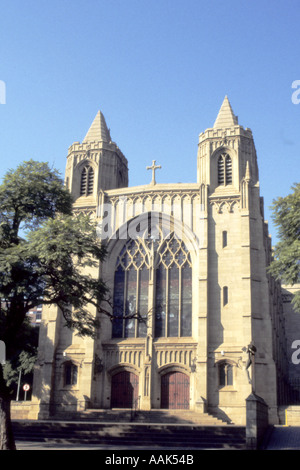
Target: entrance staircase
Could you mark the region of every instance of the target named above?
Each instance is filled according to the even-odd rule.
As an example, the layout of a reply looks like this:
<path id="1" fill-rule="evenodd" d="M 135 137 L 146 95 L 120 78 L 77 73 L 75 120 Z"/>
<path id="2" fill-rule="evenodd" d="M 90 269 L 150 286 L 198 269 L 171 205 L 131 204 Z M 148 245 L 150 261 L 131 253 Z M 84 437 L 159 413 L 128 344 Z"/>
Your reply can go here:
<path id="1" fill-rule="evenodd" d="M 41 421 L 17 420 L 13 422 L 14 435 L 17 442 L 31 442 L 40 443 L 48 446 L 63 445 L 67 447 L 90 445 L 108 449 L 191 449 L 245 449 L 246 437 L 245 427 L 227 424 L 207 414 L 194 413 L 189 411 L 182 411 L 178 412 L 167 410 L 138 411 L 133 422 L 132 411 L 124 409 L 116 410 L 89 410 L 63 420 L 59 418 Z"/>
<path id="2" fill-rule="evenodd" d="M 100 410 L 96 409 L 89 409 L 79 413 L 67 415 L 74 420 L 85 420 L 103 422 L 126 422 L 163 424 L 181 424 L 210 425 L 225 425 L 227 423 L 207 413 L 201 413 L 188 410 L 151 410 L 147 411 L 143 410 L 121 409 Z M 66 414 L 56 417 L 64 417 L 66 420 Z"/>

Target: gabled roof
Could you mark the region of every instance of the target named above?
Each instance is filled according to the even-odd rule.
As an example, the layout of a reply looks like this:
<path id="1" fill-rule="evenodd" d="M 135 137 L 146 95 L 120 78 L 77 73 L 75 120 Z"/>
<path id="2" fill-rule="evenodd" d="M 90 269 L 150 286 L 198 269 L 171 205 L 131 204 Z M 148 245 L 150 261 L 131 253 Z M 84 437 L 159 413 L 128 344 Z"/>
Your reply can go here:
<path id="1" fill-rule="evenodd" d="M 226 95 L 223 102 L 218 114 L 217 118 L 214 124 L 213 128 L 220 128 L 229 127 L 233 126 L 238 125 L 238 118 L 234 114 L 229 101 L 227 95 Z"/>
<path id="2" fill-rule="evenodd" d="M 94 120 L 83 141 L 84 142 L 92 142 L 96 141 L 111 142 L 110 132 L 106 124 L 105 118 L 104 117 L 100 110 L 99 110 Z"/>

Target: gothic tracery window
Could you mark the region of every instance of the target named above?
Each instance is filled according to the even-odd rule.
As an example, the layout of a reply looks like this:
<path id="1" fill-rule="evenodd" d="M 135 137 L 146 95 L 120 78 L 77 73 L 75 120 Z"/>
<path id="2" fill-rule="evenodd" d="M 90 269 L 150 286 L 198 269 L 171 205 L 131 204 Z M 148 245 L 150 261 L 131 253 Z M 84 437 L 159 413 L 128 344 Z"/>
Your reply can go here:
<path id="1" fill-rule="evenodd" d="M 116 266 L 114 282 L 114 313 L 112 337 L 145 337 L 147 333 L 147 317 L 151 314 L 154 321 L 154 337 L 174 337 L 191 336 L 192 326 L 192 269 L 190 255 L 182 240 L 177 239 L 173 233 L 165 240 L 157 240 L 154 247 L 149 240 L 139 239 L 130 239 L 124 246 L 119 255 Z M 150 271 L 154 274 L 154 300 L 149 295 L 149 287 Z"/>
<path id="2" fill-rule="evenodd" d="M 94 179 L 94 172 L 92 167 L 88 165 L 83 168 L 83 169 L 81 173 L 81 178 L 80 195 L 83 196 L 87 196 L 92 194 L 93 193 Z"/>
<path id="3" fill-rule="evenodd" d="M 158 253 L 158 258 L 156 268 L 156 288 L 155 311 L 155 337 L 164 337 L 191 336 L 192 290 L 192 272 L 190 256 L 186 249 L 184 243 L 173 235 L 165 241 Z"/>
<path id="4" fill-rule="evenodd" d="M 223 154 L 219 156 L 218 161 L 218 184 L 221 185 L 227 185 L 232 184 L 232 162 L 231 157 L 227 154 Z"/>

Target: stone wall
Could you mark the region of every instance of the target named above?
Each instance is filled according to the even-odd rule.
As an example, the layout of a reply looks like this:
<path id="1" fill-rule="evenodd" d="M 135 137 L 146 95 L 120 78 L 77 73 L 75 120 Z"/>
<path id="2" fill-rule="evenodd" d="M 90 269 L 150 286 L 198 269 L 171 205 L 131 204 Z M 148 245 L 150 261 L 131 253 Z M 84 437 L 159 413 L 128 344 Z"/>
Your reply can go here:
<path id="1" fill-rule="evenodd" d="M 268 413 L 268 407 L 264 400 L 253 393 L 246 399 L 246 442 L 247 448 L 253 450 L 257 449 L 262 441 L 269 424 Z"/>

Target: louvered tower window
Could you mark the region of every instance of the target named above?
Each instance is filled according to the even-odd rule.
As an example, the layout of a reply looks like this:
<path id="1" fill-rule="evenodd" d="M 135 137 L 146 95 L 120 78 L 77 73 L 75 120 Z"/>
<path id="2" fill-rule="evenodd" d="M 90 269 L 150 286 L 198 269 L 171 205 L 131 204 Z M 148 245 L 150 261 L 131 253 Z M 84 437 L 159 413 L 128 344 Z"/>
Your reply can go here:
<path id="1" fill-rule="evenodd" d="M 224 185 L 224 159 L 222 155 L 221 155 L 218 160 L 218 184 L 220 185 Z"/>
<path id="2" fill-rule="evenodd" d="M 218 161 L 218 184 L 221 185 L 228 185 L 232 184 L 232 161 L 230 156 L 226 154 L 223 154 L 219 156 Z"/>
<path id="3" fill-rule="evenodd" d="M 232 163 L 231 159 L 229 155 L 226 155 L 225 160 L 225 166 L 226 172 L 225 170 L 226 180 L 226 184 L 232 184 Z"/>
<path id="4" fill-rule="evenodd" d="M 92 194 L 93 192 L 94 178 L 94 172 L 92 168 L 93 167 L 87 166 L 83 168 L 81 175 L 81 180 L 80 195 L 83 196 L 87 196 Z"/>
<path id="5" fill-rule="evenodd" d="M 88 170 L 87 187 L 87 195 L 89 195 L 93 193 L 94 177 L 94 172 L 92 168 L 90 166 Z"/>

